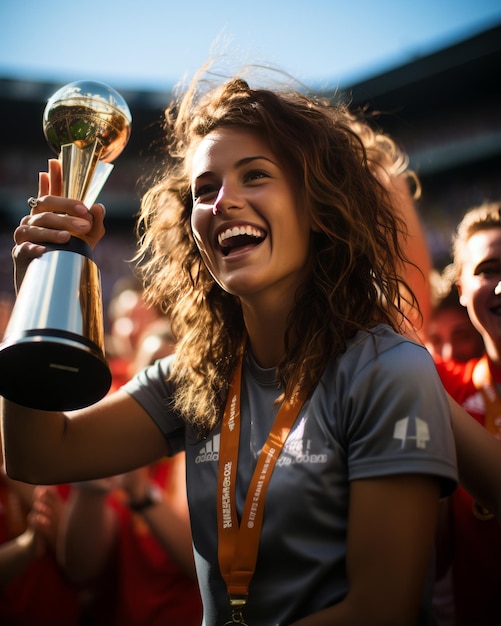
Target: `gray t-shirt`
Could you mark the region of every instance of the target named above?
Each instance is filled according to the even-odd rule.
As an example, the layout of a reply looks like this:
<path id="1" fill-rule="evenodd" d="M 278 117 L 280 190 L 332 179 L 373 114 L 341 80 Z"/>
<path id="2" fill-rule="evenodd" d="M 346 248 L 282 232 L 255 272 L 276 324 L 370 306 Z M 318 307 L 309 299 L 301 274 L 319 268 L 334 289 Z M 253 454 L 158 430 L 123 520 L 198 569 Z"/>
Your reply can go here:
<path id="1" fill-rule="evenodd" d="M 432 360 L 426 349 L 394 333 L 388 326 L 380 325 L 371 333 L 359 332 L 340 358 L 331 360 L 314 392 L 302 408 L 273 472 L 266 499 L 259 554 L 243 618 L 251 626 L 283 626 L 342 600 L 348 589 L 345 566 L 350 481 L 360 479 L 408 473 L 435 475 L 440 479 L 443 496 L 450 494 L 457 482 L 455 451 L 447 399 Z M 219 426 L 203 441 L 172 412 L 169 401 L 174 387 L 166 381 L 172 357 L 167 357 L 144 371 L 124 387 L 146 410 L 165 435 L 171 453 L 186 449 L 188 495 L 197 571 L 204 605 L 204 626 L 220 626 L 230 620 L 228 596 L 218 568 L 216 493 L 220 431 Z M 275 401 L 280 392 L 272 369 L 261 369 L 248 351 L 244 359 L 242 377 L 241 422 L 236 502 L 238 514 L 242 513 L 246 493 L 258 455 L 266 439 L 277 411 Z M 421 625 L 433 623 L 427 597 L 423 602 Z"/>

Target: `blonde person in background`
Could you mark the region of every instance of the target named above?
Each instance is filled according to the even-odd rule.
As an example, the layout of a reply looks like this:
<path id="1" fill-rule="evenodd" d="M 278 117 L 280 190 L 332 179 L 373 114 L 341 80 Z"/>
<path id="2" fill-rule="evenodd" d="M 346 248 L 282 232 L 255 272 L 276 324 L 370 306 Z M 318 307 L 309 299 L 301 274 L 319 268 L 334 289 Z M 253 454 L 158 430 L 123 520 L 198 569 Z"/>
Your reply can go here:
<path id="1" fill-rule="evenodd" d="M 486 429 L 486 438 L 493 440 L 476 451 L 478 463 L 501 438 L 501 294 L 497 291 L 501 278 L 501 202 L 487 202 L 468 211 L 458 225 L 453 241 L 453 264 L 450 271 L 458 290 L 460 302 L 483 340 L 484 349 L 481 354 L 463 363 L 451 359 L 437 360 L 437 367 L 446 390 L 471 416 L 469 421 Z M 499 618 L 499 598 L 501 594 L 501 528 L 499 524 L 499 511 L 485 506 L 460 487 L 449 500 L 449 521 L 443 528 L 442 538 L 439 543 L 443 558 L 451 564 L 454 599 L 455 622 L 456 626 L 468 626 L 473 623 L 484 624 L 496 623 Z M 487 485 L 499 476 L 499 470 L 493 468 L 491 477 L 486 479 Z"/>

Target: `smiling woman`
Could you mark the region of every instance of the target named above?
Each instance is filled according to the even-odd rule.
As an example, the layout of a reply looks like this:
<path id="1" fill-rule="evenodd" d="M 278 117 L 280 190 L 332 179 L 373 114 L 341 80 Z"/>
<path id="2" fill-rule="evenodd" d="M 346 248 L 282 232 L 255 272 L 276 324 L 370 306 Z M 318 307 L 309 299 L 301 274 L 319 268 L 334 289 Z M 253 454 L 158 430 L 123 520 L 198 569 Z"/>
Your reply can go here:
<path id="1" fill-rule="evenodd" d="M 176 353 L 147 368 L 116 393 L 71 415 L 36 411 L 5 401 L 4 430 L 8 471 L 24 480 L 65 482 L 123 473 L 160 457 L 186 450 L 188 496 L 198 578 L 203 600 L 205 625 L 242 624 L 250 626 L 346 624 L 425 625 L 432 623 L 426 580 L 433 574 L 431 566 L 439 499 L 454 490 L 457 474 L 447 399 L 428 351 L 401 334 L 416 299 L 404 279 L 406 233 L 398 189 L 407 184 L 406 161 L 392 141 L 353 116 L 346 106 L 292 90 L 255 88 L 240 76 L 214 86 L 204 69 L 184 95 L 167 107 L 165 119 L 169 153 L 164 172 L 143 198 L 138 223 L 140 267 L 149 300 L 165 309 L 177 340 Z M 43 252 L 42 242 L 64 239 L 81 207 L 77 201 L 59 198 L 59 163 L 51 161 L 48 173 L 41 174 L 38 204 L 16 231 L 15 259 L 19 266 Z M 88 219 L 87 240 L 94 245 L 102 234 L 103 209 L 95 204 Z"/>
<path id="2" fill-rule="evenodd" d="M 458 225 L 453 242 L 453 261 L 451 273 L 459 291 L 461 303 L 466 310 L 471 322 L 481 336 L 484 348 L 480 353 L 466 363 L 458 363 L 452 359 L 438 360 L 438 370 L 444 385 L 454 399 L 466 409 L 473 419 L 481 423 L 493 438 L 501 439 L 501 293 L 495 293 L 501 278 L 501 202 L 487 202 L 469 210 Z M 454 606 L 458 626 L 466 626 L 472 623 L 495 623 L 499 616 L 499 597 L 501 593 L 501 538 L 498 521 L 495 517 L 494 510 L 480 506 L 461 486 L 449 500 L 450 517 L 442 530 L 444 537 L 439 546 L 448 548 L 446 556 L 450 559 L 453 575 Z M 478 454 L 486 455 L 485 445 Z"/>
<path id="3" fill-rule="evenodd" d="M 300 210 L 285 168 L 273 154 L 265 141 L 253 133 L 235 128 L 222 128 L 213 131 L 202 140 L 195 151 L 192 163 L 194 200 L 191 219 L 193 233 L 205 264 L 214 279 L 224 291 L 238 297 L 242 306 L 254 310 L 257 318 L 277 307 L 292 307 L 294 294 L 305 281 L 308 264 L 311 225 L 306 211 Z M 255 343 L 252 350 L 264 366 L 270 357 Z"/>

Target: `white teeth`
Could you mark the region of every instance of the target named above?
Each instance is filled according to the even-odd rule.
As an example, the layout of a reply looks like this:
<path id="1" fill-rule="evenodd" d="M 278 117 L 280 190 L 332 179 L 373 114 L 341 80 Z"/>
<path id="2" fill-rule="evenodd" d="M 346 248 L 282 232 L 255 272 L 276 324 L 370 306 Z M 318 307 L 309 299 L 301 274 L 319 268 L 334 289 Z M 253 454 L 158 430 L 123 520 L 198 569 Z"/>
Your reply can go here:
<path id="1" fill-rule="evenodd" d="M 265 233 L 258 229 L 249 225 L 244 226 L 236 226 L 232 228 L 229 228 L 222 232 L 218 236 L 218 242 L 221 246 L 224 241 L 232 237 L 235 237 L 241 235 L 245 235 L 252 236 L 258 238 L 264 237 Z"/>

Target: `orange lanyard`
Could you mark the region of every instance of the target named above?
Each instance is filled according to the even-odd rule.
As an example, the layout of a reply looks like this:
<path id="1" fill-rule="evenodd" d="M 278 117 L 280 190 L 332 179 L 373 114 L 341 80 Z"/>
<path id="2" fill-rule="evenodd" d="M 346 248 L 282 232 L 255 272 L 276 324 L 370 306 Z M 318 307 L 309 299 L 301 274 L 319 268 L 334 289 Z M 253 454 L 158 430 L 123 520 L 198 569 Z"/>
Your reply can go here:
<path id="1" fill-rule="evenodd" d="M 232 610 L 232 621 L 228 624 L 237 623 L 244 625 L 242 610 L 247 601 L 248 589 L 255 570 L 263 521 L 265 497 L 274 467 L 304 401 L 295 393 L 291 402 L 283 402 L 258 459 L 247 493 L 240 526 L 238 522 L 235 502 L 240 430 L 240 413 L 241 381 L 243 354 L 242 350 L 228 394 L 221 430 L 217 494 L 218 536 L 218 555 L 220 571 L 226 584 Z"/>
<path id="2" fill-rule="evenodd" d="M 475 388 L 480 391 L 484 399 L 485 407 L 485 427 L 496 439 L 501 439 L 501 398 L 492 377 L 488 362 L 487 355 L 484 355 L 477 363 L 474 368 L 472 377 Z M 473 502 L 473 512 L 476 517 L 481 520 L 486 521 L 496 517 L 489 510 L 476 502 Z"/>

